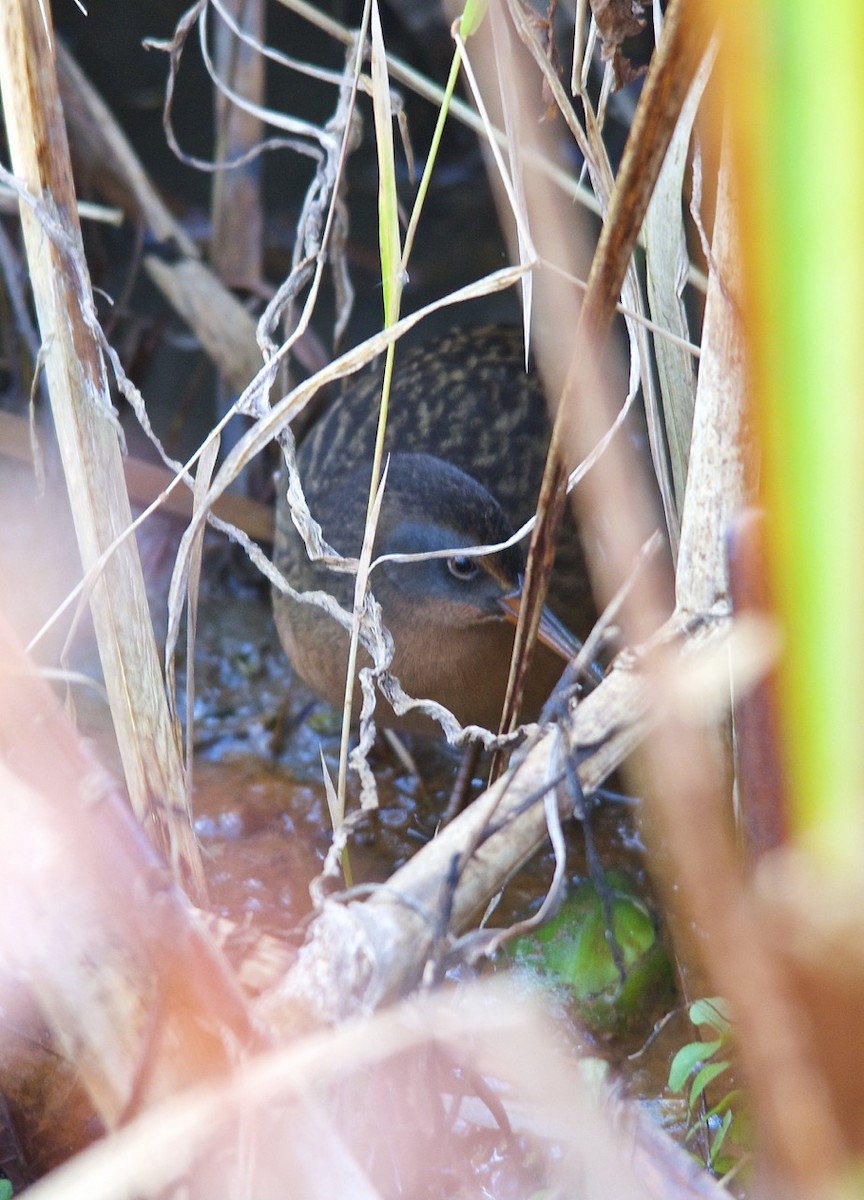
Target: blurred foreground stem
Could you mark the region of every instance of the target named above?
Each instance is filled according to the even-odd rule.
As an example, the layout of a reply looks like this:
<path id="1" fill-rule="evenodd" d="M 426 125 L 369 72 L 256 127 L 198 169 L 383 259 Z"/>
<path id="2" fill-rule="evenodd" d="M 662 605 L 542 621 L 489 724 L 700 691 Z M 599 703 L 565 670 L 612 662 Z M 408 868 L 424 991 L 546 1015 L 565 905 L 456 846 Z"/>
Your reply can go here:
<path id="1" fill-rule="evenodd" d="M 864 9 L 858 0 L 843 0 L 817 9 L 767 0 L 730 4 L 726 64 L 741 182 L 743 247 L 749 282 L 748 317 L 757 408 L 763 449 L 763 496 L 769 515 L 769 572 L 786 641 L 781 679 L 782 746 L 789 780 L 790 825 L 794 839 L 831 867 L 842 866 L 859 872 L 864 851 L 864 741 L 860 729 L 864 703 L 864 646 L 860 631 L 864 573 L 861 526 L 864 503 L 864 338 L 861 327 L 864 296 L 864 85 L 860 68 L 864 39 Z"/>

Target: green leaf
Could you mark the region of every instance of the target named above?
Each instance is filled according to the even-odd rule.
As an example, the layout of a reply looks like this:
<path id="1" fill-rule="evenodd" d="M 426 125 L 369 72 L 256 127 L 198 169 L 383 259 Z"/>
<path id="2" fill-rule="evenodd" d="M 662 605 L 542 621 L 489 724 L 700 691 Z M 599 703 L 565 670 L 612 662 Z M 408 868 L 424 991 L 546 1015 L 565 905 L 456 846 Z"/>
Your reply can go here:
<path id="1" fill-rule="evenodd" d="M 707 1064 L 697 1073 L 691 1086 L 689 1102 L 692 1109 L 705 1090 L 711 1083 L 728 1069 L 730 1065 L 728 1061 L 723 1061 Z"/>
<path id="2" fill-rule="evenodd" d="M 732 1125 L 733 1115 L 730 1109 L 726 1114 L 722 1122 L 720 1127 L 712 1141 L 709 1151 L 709 1159 L 713 1168 L 719 1155 L 721 1148 Z"/>
<path id="3" fill-rule="evenodd" d="M 675 1055 L 670 1066 L 669 1077 L 669 1086 L 672 1091 L 678 1092 L 682 1091 L 691 1073 L 721 1048 L 722 1043 L 720 1039 L 710 1042 L 703 1042 L 699 1041 L 682 1046 Z"/>
<path id="4" fill-rule="evenodd" d="M 731 1090 L 722 1097 L 705 1115 L 705 1119 L 708 1120 L 715 1116 L 719 1116 L 727 1111 L 731 1111 L 736 1104 L 743 1105 L 745 1099 L 745 1095 L 742 1089 L 735 1089 Z"/>
<path id="5" fill-rule="evenodd" d="M 12 1183 L 7 1179 L 0 1179 L 0 1200 L 11 1200 L 14 1191 Z"/>
<path id="6" fill-rule="evenodd" d="M 463 39 L 466 39 L 475 33 L 484 19 L 488 6 L 488 0 L 467 0 L 460 22 L 460 33 Z"/>
<path id="7" fill-rule="evenodd" d="M 691 1022 L 697 1026 L 707 1025 L 723 1035 L 731 1035 L 731 1015 L 728 1003 L 721 996 L 696 1000 L 690 1007 L 689 1014 Z"/>

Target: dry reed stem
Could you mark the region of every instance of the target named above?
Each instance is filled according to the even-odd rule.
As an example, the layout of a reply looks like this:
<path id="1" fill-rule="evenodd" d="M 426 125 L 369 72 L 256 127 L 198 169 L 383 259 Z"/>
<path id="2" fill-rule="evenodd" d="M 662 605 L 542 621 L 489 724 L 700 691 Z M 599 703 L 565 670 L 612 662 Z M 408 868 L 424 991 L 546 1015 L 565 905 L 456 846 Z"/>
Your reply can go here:
<path id="1" fill-rule="evenodd" d="M 688 259 L 682 200 L 690 141 L 697 112 L 713 66 L 713 56 L 709 51 L 698 72 L 684 106 L 646 214 L 643 229 L 646 247 L 646 283 L 651 314 L 660 327 L 674 332 L 684 340 L 690 335 L 683 297 Z M 676 516 L 680 525 L 683 508 L 691 439 L 696 380 L 692 355 L 663 337 L 654 337 L 654 349 L 662 399 L 662 409 L 669 452 Z"/>
<path id="2" fill-rule="evenodd" d="M 679 534 L 679 519 L 669 467 L 661 406 L 651 367 L 653 355 L 644 327 L 626 319 L 631 355 L 631 377 L 640 380 L 652 461 L 665 516 L 669 539 L 674 555 Z M 586 131 L 591 151 L 586 163 L 599 198 L 604 222 L 608 220 L 614 180 L 613 171 L 602 136 L 602 127 L 612 74 L 611 65 L 606 65 L 597 113 L 594 108 L 587 84 L 592 58 L 597 48 L 597 22 L 592 19 L 591 33 L 581 73 L 582 84 L 576 93 L 586 115 Z M 640 278 L 632 259 L 626 270 L 621 292 L 626 308 L 634 310 L 644 317 L 646 308 Z M 556 80 L 553 90 L 560 108 L 566 100 L 561 86 Z M 667 53 L 668 39 L 658 39 L 662 55 Z M 548 66 L 544 79 L 546 86 L 552 86 Z"/>
<path id="3" fill-rule="evenodd" d="M 260 170 L 259 165 L 245 162 L 235 169 L 218 171 L 214 174 L 211 201 L 212 221 L 212 261 L 219 277 L 230 285 L 259 293 L 263 287 L 262 270 L 264 220 L 260 188 Z M 262 137 L 263 123 L 256 110 L 262 108 L 264 97 L 264 60 L 253 45 L 237 37 L 228 25 L 222 22 L 216 32 L 216 64 L 219 75 L 230 91 L 248 98 L 254 111 L 245 111 L 232 103 L 228 96 L 220 92 L 215 96 L 217 137 L 216 162 L 223 163 L 245 158 Z M 265 0 L 231 0 L 225 6 L 229 14 L 249 36 L 260 42 L 264 32 Z"/>
<path id="4" fill-rule="evenodd" d="M 472 933 L 454 947 L 453 939 L 465 933 L 495 894 L 547 839 L 544 796 L 554 788 L 561 818 L 571 818 L 575 801 L 564 781 L 564 752 L 572 756 L 583 792 L 591 795 L 662 720 L 664 712 L 653 689 L 653 663 L 660 655 L 669 677 L 675 679 L 676 664 L 701 694 L 710 719 L 715 719 L 726 691 L 726 656 L 721 655 L 719 682 L 715 666 L 710 666 L 709 685 L 699 663 L 716 664 L 717 649 L 730 645 L 731 623 L 716 621 L 697 631 L 672 622 L 644 650 L 623 657 L 597 689 L 573 708 L 565 727 L 566 749 L 555 730 L 544 731 L 509 772 L 446 827 L 366 901 L 328 901 L 313 922 L 296 966 L 257 1009 L 261 1018 L 278 1028 L 284 1019 L 293 1028 L 299 1000 L 315 1023 L 340 1019 L 375 1008 L 411 991 L 429 971 L 435 975 L 452 958 L 490 951 L 502 939 L 499 929 Z M 671 712 L 694 711 L 692 688 L 677 693 L 666 687 Z"/>
<path id="5" fill-rule="evenodd" d="M 54 48 L 49 17 L 35 0 L 11 0 L 0 12 L 0 82 L 12 165 L 35 206 L 22 202 L 21 216 L 44 350 L 49 390 L 83 564 L 86 571 L 129 525 L 131 520 L 89 282 L 75 212 L 75 196 L 54 66 Z M 93 586 L 90 601 L 115 728 L 133 807 L 173 869 L 199 896 L 205 893 L 204 875 L 188 808 L 176 730 L 168 713 L 135 542 L 123 540 Z"/>

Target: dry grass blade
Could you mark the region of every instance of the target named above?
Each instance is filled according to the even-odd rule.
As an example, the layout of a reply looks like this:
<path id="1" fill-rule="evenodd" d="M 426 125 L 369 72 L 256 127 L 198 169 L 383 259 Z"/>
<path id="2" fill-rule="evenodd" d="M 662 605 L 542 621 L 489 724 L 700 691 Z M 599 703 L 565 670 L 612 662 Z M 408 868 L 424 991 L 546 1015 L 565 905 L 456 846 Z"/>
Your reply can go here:
<path id="1" fill-rule="evenodd" d="M 676 578 L 676 605 L 680 613 L 729 612 L 730 602 L 724 537 L 748 499 L 748 489 L 753 487 L 752 466 L 746 460 L 746 441 L 748 380 L 740 308 L 737 302 L 742 286 L 728 146 L 722 158 L 712 251 L 714 267 L 710 274 L 695 409 L 693 443 L 684 508 L 685 517 Z"/>
<path id="2" fill-rule="evenodd" d="M 519 136 L 520 120 L 513 107 L 517 102 L 509 81 L 508 66 L 513 61 L 508 23 L 500 7 L 494 4 L 488 13 L 493 35 L 493 43 L 499 68 L 497 74 L 507 142 L 507 149 L 512 185 L 512 195 L 519 264 L 527 268 L 536 261 L 536 252 L 530 238 L 530 229 L 522 170 L 522 156 Z M 533 274 L 528 270 L 522 281 L 523 328 L 526 366 L 528 362 L 530 345 L 533 286 Z M 509 722 L 503 721 L 503 729 L 510 729 Z"/>
<path id="3" fill-rule="evenodd" d="M 33 0 L 4 4 L 0 21 L 0 71 L 5 118 L 13 166 L 33 198 L 36 210 L 22 204 L 22 220 L 45 355 L 53 411 L 85 571 L 131 523 L 116 429 L 112 425 L 107 380 L 77 223 L 68 146 L 58 95 L 50 31 Z M 114 722 L 133 806 L 179 877 L 199 895 L 204 895 L 204 878 L 188 805 L 176 731 L 168 714 L 140 565 L 134 543 L 123 539 L 93 589 L 91 604 Z"/>
<path id="4" fill-rule="evenodd" d="M 337 820 L 334 824 L 334 833 L 339 833 L 345 810 L 348 758 L 354 681 L 357 673 L 357 660 L 361 623 L 369 606 L 374 607 L 374 601 L 369 592 L 369 575 L 375 536 L 387 479 L 386 464 L 379 481 L 367 515 L 356 573 L 343 718 L 337 792 Z M 377 795 L 374 789 L 374 779 L 369 772 L 367 782 L 373 786 L 364 790 L 363 807 L 377 807 Z M 387 666 L 393 658 L 388 645 L 386 652 Z M 373 713 L 366 711 L 364 715 L 370 722 Z M 374 692 L 370 689 L 371 698 L 374 703 Z"/>
<path id="5" fill-rule="evenodd" d="M 657 324 L 684 339 L 690 335 L 682 297 L 687 275 L 688 258 L 682 207 L 684 175 L 693 124 L 713 63 L 713 55 L 709 54 L 704 61 L 684 106 L 646 214 L 643 231 L 646 249 L 646 277 L 651 314 Z M 662 337 L 654 337 L 654 349 L 663 404 L 662 408 L 670 459 L 675 509 L 679 524 L 683 507 L 695 400 L 695 378 L 691 354 Z M 673 542 L 673 555 L 677 556 L 677 543 Z"/>
<path id="6" fill-rule="evenodd" d="M 590 336 L 605 329 L 618 300 L 625 274 L 682 108 L 695 76 L 707 43 L 708 29 L 699 8 L 699 0 L 672 0 L 667 9 L 660 43 L 653 57 L 628 138 L 588 282 L 588 290 L 582 319 Z"/>
<path id="7" fill-rule="evenodd" d="M 677 547 L 680 527 L 680 520 L 669 463 L 665 434 L 665 425 L 655 382 L 650 345 L 642 322 L 625 319 L 630 341 L 631 371 L 638 369 L 641 381 L 651 454 L 665 515 L 670 542 Z M 594 112 L 587 84 L 592 56 L 598 40 L 596 22 L 592 16 L 590 37 L 586 48 L 578 94 L 586 115 L 586 134 L 592 151 L 585 160 L 601 204 L 604 220 L 608 221 L 613 179 L 612 172 L 602 137 L 602 107 L 605 103 L 613 72 L 608 65 L 605 71 L 599 113 Z M 630 259 L 620 292 L 626 307 L 644 317 L 645 307 L 640 280 L 634 264 Z M 545 79 L 560 107 L 564 103 L 563 88 L 551 80 L 547 70 Z M 658 34 L 658 46 L 663 54 L 669 39 L 661 40 Z M 688 263 L 688 280 L 695 283 L 694 270 Z M 628 140 L 633 144 L 633 129 Z"/>
<path id="8" fill-rule="evenodd" d="M 201 525 L 191 549 L 188 591 L 186 658 L 186 767 L 190 790 L 192 786 L 194 744 L 195 674 L 195 650 L 199 593 L 205 526 Z M 194 502 L 196 508 L 200 507 L 202 499 L 209 488 L 221 444 L 218 438 L 212 438 L 206 443 L 196 471 Z"/>
<path id="9" fill-rule="evenodd" d="M 579 360 L 589 346 L 599 347 L 608 332 L 643 219 L 682 106 L 704 48 L 706 31 L 692 10 L 688 17 L 686 0 L 674 0 L 667 11 L 663 37 L 653 59 L 628 140 L 591 270 L 580 316 L 577 343 L 556 415 L 538 507 L 538 522 L 533 531 L 523 591 L 523 599 L 514 647 L 514 661 L 529 656 L 535 640 L 546 593 L 548 568 L 534 547 L 557 541 L 564 506 L 561 495 L 566 481 L 564 431 L 573 417 L 569 409 L 570 398 L 578 393 L 584 369 Z M 507 702 L 516 710 L 521 697 L 514 689 Z"/>
<path id="10" fill-rule="evenodd" d="M 85 201 L 77 201 L 76 210 L 80 221 L 89 220 L 117 227 L 121 226 L 125 218 L 123 212 L 118 208 Z M 0 212 L 11 215 L 17 215 L 19 210 L 19 201 L 14 191 L 0 184 Z"/>
<path id="11" fill-rule="evenodd" d="M 472 62 L 460 33 L 454 28 L 453 35 L 461 55 L 467 79 L 480 115 L 483 131 L 486 135 L 489 148 L 494 160 L 500 182 L 508 201 L 510 213 L 515 224 L 520 250 L 527 252 L 532 245 L 531 233 L 524 219 L 526 206 L 519 201 L 513 181 L 503 159 L 499 139 L 495 135 L 495 127 L 488 113 L 482 90 L 474 73 Z M 505 135 L 502 147 L 511 152 L 514 148 L 512 142 Z M 519 107 L 510 106 L 511 121 L 515 123 Z M 501 57 L 506 51 L 507 43 L 499 43 L 498 53 Z M 531 257 L 532 263 L 535 256 L 532 252 Z"/>
<path id="12" fill-rule="evenodd" d="M 545 472 L 537 505 L 537 520 L 531 535 L 520 609 L 504 708 L 501 720 L 501 733 L 511 732 L 516 726 L 541 615 L 556 554 L 561 523 L 567 502 L 567 473 L 560 458 L 555 460 L 557 468 L 554 474 Z M 523 613 L 536 613 L 536 619 L 530 621 Z"/>

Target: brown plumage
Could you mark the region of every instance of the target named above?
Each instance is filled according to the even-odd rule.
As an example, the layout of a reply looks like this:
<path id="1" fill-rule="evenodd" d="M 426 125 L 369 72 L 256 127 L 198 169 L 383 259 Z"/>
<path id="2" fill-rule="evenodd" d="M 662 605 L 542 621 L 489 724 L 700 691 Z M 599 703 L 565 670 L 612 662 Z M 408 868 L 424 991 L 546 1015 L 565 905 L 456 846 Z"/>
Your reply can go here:
<path id="1" fill-rule="evenodd" d="M 521 333 L 515 329 L 494 326 L 455 331 L 416 349 L 397 348 L 386 440 L 390 469 L 376 539 L 376 553 L 469 547 L 503 541 L 534 512 L 550 432 L 545 403 L 537 377 L 525 373 Z M 395 642 L 394 672 L 410 696 L 433 698 L 452 710 L 461 722 L 498 727 L 514 633 L 500 601 L 518 588 L 524 561 L 524 543 L 507 551 L 477 559 L 458 555 L 417 564 L 387 564 L 373 571 L 372 586 Z M 383 366 L 378 363 L 333 404 L 298 450 L 298 466 L 309 506 L 327 541 L 343 554 L 357 557 L 362 539 Z M 275 618 L 283 644 L 301 678 L 333 704 L 342 703 L 347 655 L 347 634 L 321 610 L 274 594 Z M 280 486 L 276 532 L 276 563 L 298 590 L 327 590 L 350 610 L 354 578 L 309 561 Z M 594 616 L 575 527 L 567 520 L 550 589 L 550 608 L 567 626 L 584 638 Z M 522 715 L 534 718 L 564 667 L 559 656 L 543 645 L 537 646 Z M 545 630 L 555 640 L 552 623 Z"/>

